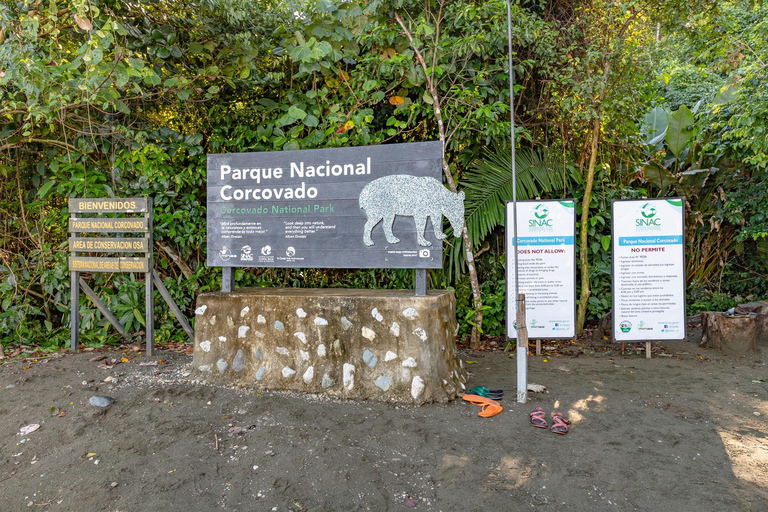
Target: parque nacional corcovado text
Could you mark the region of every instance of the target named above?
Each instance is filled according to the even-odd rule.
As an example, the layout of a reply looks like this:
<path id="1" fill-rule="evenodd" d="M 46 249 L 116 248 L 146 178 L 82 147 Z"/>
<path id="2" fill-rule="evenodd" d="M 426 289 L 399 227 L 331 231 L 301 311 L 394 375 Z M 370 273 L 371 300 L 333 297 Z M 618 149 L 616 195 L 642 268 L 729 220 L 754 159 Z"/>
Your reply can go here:
<path id="1" fill-rule="evenodd" d="M 304 199 L 316 199 L 319 191 L 313 186 L 307 187 L 305 182 L 301 181 L 298 186 L 292 187 L 253 187 L 235 188 L 230 184 L 224 185 L 219 192 L 220 198 L 226 201 L 244 201 Z M 304 161 L 290 162 L 290 178 L 330 178 L 342 176 L 349 176 L 370 175 L 371 169 L 371 161 L 369 156 L 365 162 L 340 164 L 333 164 L 328 159 L 322 165 L 305 165 Z M 279 180 L 283 178 L 285 173 L 282 167 L 268 168 L 234 169 L 229 165 L 220 165 L 220 181 L 241 181 L 248 185 L 261 185 L 263 180 Z"/>

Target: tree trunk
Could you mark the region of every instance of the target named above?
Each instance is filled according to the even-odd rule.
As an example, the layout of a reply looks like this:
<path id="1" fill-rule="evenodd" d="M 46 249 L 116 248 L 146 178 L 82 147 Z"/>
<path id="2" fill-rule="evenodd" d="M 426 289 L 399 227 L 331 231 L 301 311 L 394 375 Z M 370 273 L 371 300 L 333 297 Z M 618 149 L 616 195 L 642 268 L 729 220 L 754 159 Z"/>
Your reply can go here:
<path id="1" fill-rule="evenodd" d="M 580 224 L 580 254 L 581 292 L 578 306 L 576 327 L 577 333 L 581 333 L 584 326 L 588 301 L 591 293 L 589 281 L 588 246 L 588 231 L 589 209 L 594 178 L 594 173 L 596 162 L 600 125 L 600 118 L 599 116 L 594 119 L 591 146 L 591 151 L 589 164 L 587 173 L 586 186 L 582 203 L 582 210 Z"/>
<path id="2" fill-rule="evenodd" d="M 596 104 L 596 112 L 593 124 L 589 163 L 585 191 L 582 203 L 582 210 L 580 222 L 580 256 L 581 292 L 577 312 L 576 329 L 577 333 L 581 333 L 584 326 L 588 302 L 591 292 L 589 284 L 588 239 L 589 208 L 594 180 L 594 174 L 596 163 L 598 143 L 599 139 L 602 104 L 604 99 L 611 67 L 610 61 L 605 61 L 603 75 L 604 80 Z"/>
<path id="3" fill-rule="evenodd" d="M 470 240 L 467 228 L 465 223 L 461 233 L 466 256 L 469 275 L 473 296 L 473 305 L 475 310 L 474 321 L 470 342 L 470 346 L 474 349 L 479 348 L 483 317 L 481 293 Z M 412 45 L 415 55 L 425 74 L 427 89 L 433 101 L 433 110 L 438 124 L 439 138 L 446 145 L 446 131 L 442 114 L 441 103 L 435 85 L 434 76 L 427 72 L 428 68 L 421 52 L 418 48 Z M 442 166 L 448 187 L 456 194 L 457 188 L 447 161 L 443 157 Z M 396 20 L 411 43 L 413 43 L 413 38 L 411 32 L 405 25 L 398 12 L 394 14 Z"/>

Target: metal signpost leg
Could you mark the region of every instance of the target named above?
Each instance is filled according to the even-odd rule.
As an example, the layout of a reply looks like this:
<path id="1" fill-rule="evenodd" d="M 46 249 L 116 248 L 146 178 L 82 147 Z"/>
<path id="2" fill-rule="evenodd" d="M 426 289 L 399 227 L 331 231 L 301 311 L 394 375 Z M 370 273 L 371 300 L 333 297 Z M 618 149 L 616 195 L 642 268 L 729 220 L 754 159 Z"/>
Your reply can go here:
<path id="1" fill-rule="evenodd" d="M 228 293 L 233 291 L 233 267 L 222 267 L 222 292 Z"/>
<path id="2" fill-rule="evenodd" d="M 148 263 L 145 275 L 145 300 L 146 354 L 149 358 L 153 355 L 154 345 L 154 299 L 152 273 L 153 265 L 153 241 L 152 233 L 153 229 L 152 214 L 152 199 L 148 197 L 147 204 L 147 211 L 144 216 L 148 219 L 148 230 L 146 234 L 148 252 L 147 255 Z"/>
<path id="3" fill-rule="evenodd" d="M 415 269 L 415 296 L 426 296 L 428 287 L 427 278 L 428 277 L 426 269 Z"/>
<path id="4" fill-rule="evenodd" d="M 71 325 L 71 351 L 76 352 L 78 347 L 79 335 L 79 300 L 80 296 L 79 291 L 80 291 L 79 282 L 80 279 L 79 272 L 71 272 L 71 313 L 70 317 Z"/>
<path id="5" fill-rule="evenodd" d="M 146 313 L 145 317 L 146 325 L 146 354 L 149 358 L 153 355 L 154 341 L 154 315 L 153 286 L 151 272 L 147 272 L 145 275 L 145 301 Z"/>

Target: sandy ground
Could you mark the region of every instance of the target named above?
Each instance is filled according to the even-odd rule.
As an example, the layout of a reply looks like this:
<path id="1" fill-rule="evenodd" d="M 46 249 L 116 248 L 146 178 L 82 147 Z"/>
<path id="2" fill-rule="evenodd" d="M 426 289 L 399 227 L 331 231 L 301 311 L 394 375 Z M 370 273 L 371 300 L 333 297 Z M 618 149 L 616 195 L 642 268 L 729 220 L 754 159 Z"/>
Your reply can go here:
<path id="1" fill-rule="evenodd" d="M 104 361 L 89 361 L 98 351 L 33 360 L 6 359 L 0 367 L 0 510 L 133 511 L 368 511 L 484 511 L 539 510 L 546 511 L 659 510 L 682 511 L 768 510 L 768 374 L 763 357 L 729 358 L 685 342 L 665 345 L 668 354 L 647 360 L 641 355 L 601 354 L 530 359 L 529 380 L 547 386 L 548 393 L 532 394 L 528 405 L 514 402 L 515 360 L 500 352 L 463 353 L 472 374 L 470 384 L 507 389 L 501 414 L 491 419 L 478 418 L 479 409 L 460 400 L 450 404 L 415 407 L 365 402 L 342 402 L 293 394 L 214 387 L 197 382 L 188 374 L 191 356 L 169 351 L 151 359 L 125 351 L 100 353 L 119 363 L 107 369 Z M 561 436 L 530 426 L 528 412 L 537 406 L 562 412 L 573 421 L 569 435 Z M 100 410 L 87 403 L 93 394 L 107 394 L 117 400 L 110 408 Z M 36 422 L 42 428 L 27 435 L 19 435 L 21 427 Z M 116 385 L 103 382 L 108 376 L 118 377 Z M 159 366 L 140 366 L 161 359 Z"/>

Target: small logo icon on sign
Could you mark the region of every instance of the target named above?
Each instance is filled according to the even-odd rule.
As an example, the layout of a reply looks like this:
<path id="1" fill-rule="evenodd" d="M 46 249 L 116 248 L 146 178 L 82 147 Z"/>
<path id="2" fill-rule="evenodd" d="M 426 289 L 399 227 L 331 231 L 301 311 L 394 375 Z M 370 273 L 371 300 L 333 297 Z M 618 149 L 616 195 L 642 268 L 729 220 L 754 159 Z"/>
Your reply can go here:
<path id="1" fill-rule="evenodd" d="M 423 249 L 419 250 L 419 257 L 422 258 L 429 258 L 431 254 L 431 253 L 429 249 Z"/>
<path id="2" fill-rule="evenodd" d="M 286 249 L 286 254 L 288 257 L 292 257 L 294 256 L 296 252 L 294 247 L 290 246 Z"/>
<path id="3" fill-rule="evenodd" d="M 549 213 L 548 208 L 543 204 L 538 204 L 534 209 L 534 216 L 538 219 L 546 219 Z"/>
<path id="4" fill-rule="evenodd" d="M 631 323 L 627 321 L 622 321 L 619 326 L 621 331 L 624 333 L 626 333 L 630 331 L 632 327 Z"/>
<path id="5" fill-rule="evenodd" d="M 641 215 L 645 218 L 649 219 L 654 217 L 656 214 L 656 210 L 654 206 L 650 203 L 647 203 L 642 206 L 641 211 Z"/>
<path id="6" fill-rule="evenodd" d="M 232 258 L 236 257 L 236 255 L 230 251 L 229 247 L 224 247 L 219 251 L 219 255 L 222 260 L 227 261 Z"/>
<path id="7" fill-rule="evenodd" d="M 248 245 L 241 247 L 241 255 L 240 257 L 241 261 L 252 261 L 253 259 L 252 248 Z"/>
<path id="8" fill-rule="evenodd" d="M 267 245 L 266 245 L 261 248 L 261 254 L 265 256 L 266 256 L 271 254 L 271 246 Z"/>

